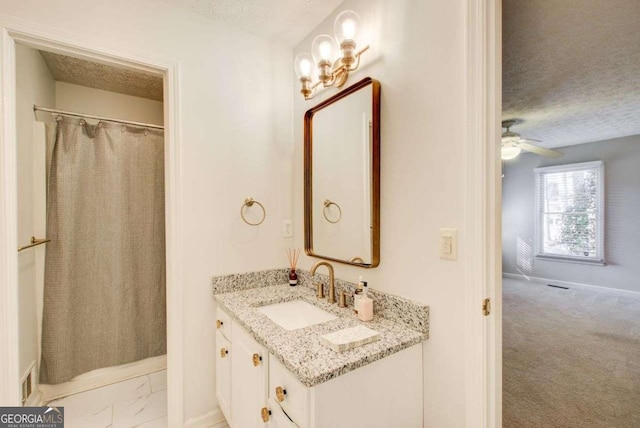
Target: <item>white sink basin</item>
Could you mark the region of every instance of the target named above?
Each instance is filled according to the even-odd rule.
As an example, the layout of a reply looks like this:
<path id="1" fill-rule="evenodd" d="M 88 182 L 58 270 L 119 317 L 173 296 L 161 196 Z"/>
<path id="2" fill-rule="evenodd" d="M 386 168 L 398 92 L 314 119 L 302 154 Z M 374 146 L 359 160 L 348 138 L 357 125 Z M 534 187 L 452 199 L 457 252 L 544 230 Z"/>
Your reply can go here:
<path id="1" fill-rule="evenodd" d="M 280 303 L 259 307 L 258 310 L 269 318 L 274 322 L 286 330 L 293 330 L 310 326 L 332 320 L 337 318 L 337 317 L 303 300 L 296 300 L 287 302 Z"/>

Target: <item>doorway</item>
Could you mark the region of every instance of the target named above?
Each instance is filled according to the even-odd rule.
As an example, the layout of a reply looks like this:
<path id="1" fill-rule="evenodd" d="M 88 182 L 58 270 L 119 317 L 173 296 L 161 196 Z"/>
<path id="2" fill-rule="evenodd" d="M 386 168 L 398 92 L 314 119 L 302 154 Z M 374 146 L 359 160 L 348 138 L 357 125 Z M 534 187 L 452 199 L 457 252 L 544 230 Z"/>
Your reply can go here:
<path id="1" fill-rule="evenodd" d="M 166 127 L 164 157 L 166 251 L 167 351 L 169 425 L 178 425 L 182 423 L 182 371 L 180 342 L 181 328 L 180 322 L 182 309 L 180 296 L 175 287 L 180 281 L 180 249 L 176 244 L 178 221 L 179 182 L 177 152 L 177 132 L 178 121 L 176 95 L 177 87 L 177 64 L 161 60 L 141 60 L 130 54 L 89 46 L 80 41 L 60 41 L 57 36 L 31 28 L 25 28 L 18 24 L 3 25 L 2 38 L 3 54 L 2 97 L 5 102 L 2 113 L 3 132 L 0 147 L 0 162 L 3 173 L 0 195 L 0 234 L 3 244 L 0 248 L 0 270 L 4 286 L 0 298 L 0 302 L 7 310 L 3 312 L 2 332 L 6 345 L 0 359 L 4 368 L 0 391 L 1 402 L 7 405 L 20 405 L 22 395 L 22 371 L 20 366 L 19 305 L 19 260 L 15 249 L 24 243 L 18 241 L 17 227 L 18 223 L 17 206 L 18 189 L 16 179 L 18 168 L 16 148 L 16 58 L 16 49 L 26 48 L 46 51 L 79 59 L 159 75 L 164 81 L 165 104 L 162 115 Z"/>
<path id="2" fill-rule="evenodd" d="M 503 53 L 503 113 L 502 156 L 504 164 L 502 187 L 503 229 L 503 426 L 635 426 L 639 423 L 640 373 L 636 362 L 640 357 L 640 292 L 637 256 L 640 252 L 636 232 L 640 226 L 636 213 L 639 200 L 640 129 L 632 119 L 640 116 L 637 69 L 640 59 L 639 38 L 625 30 L 640 20 L 640 7 L 635 2 L 557 2 L 504 0 L 502 5 Z"/>

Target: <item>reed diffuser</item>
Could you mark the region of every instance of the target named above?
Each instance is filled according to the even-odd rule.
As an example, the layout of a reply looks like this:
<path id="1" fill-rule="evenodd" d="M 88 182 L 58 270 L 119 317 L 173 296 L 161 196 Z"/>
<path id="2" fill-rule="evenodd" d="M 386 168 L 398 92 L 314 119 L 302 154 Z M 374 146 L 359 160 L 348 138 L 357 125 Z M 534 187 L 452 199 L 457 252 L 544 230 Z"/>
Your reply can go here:
<path id="1" fill-rule="evenodd" d="M 296 272 L 296 268 L 299 257 L 302 250 L 296 249 L 287 248 L 287 254 L 289 262 L 290 267 L 289 280 L 289 286 L 296 286 L 298 283 L 298 277 Z"/>

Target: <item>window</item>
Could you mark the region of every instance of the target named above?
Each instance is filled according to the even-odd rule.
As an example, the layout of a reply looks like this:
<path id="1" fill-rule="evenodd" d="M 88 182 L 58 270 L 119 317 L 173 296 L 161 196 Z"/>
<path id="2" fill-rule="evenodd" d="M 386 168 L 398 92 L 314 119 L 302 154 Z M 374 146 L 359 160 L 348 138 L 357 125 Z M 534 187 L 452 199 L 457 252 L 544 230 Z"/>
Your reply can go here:
<path id="1" fill-rule="evenodd" d="M 536 190 L 536 245 L 537 257 L 591 263 L 604 264 L 604 166 L 602 161 L 589 162 L 541 168 L 535 168 Z"/>

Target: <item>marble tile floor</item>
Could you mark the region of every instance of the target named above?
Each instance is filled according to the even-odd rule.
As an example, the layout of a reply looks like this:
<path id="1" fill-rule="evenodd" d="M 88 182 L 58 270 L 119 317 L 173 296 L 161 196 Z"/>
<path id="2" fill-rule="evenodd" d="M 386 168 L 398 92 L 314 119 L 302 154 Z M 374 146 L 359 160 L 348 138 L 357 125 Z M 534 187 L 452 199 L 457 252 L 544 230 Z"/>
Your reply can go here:
<path id="1" fill-rule="evenodd" d="M 53 406 L 63 406 L 65 413 L 65 428 L 168 428 L 167 415 L 166 370 L 163 370 L 73 395 L 47 403 Z M 227 428 L 224 423 L 211 428 Z"/>

